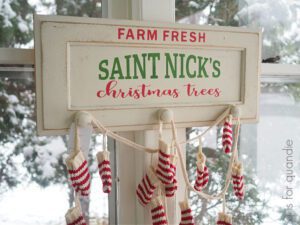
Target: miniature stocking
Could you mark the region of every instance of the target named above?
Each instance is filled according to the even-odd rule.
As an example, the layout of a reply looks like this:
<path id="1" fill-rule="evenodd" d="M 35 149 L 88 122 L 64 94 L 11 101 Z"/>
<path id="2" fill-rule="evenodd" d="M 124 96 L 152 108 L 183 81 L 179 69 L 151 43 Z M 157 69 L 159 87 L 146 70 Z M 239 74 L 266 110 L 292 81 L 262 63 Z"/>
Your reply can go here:
<path id="1" fill-rule="evenodd" d="M 140 183 L 139 184 L 136 190 L 136 193 L 139 201 L 141 205 L 146 206 L 151 200 L 154 192 L 156 188 L 159 183 L 159 180 L 157 176 L 153 170 L 151 169 L 153 168 L 149 168 L 147 172 Z"/>
<path id="2" fill-rule="evenodd" d="M 245 193 L 244 187 L 244 183 L 243 168 L 242 164 L 239 162 L 237 162 L 233 164 L 232 173 L 232 180 L 233 184 L 234 192 L 237 198 L 241 200 L 244 198 L 244 191 Z"/>
<path id="3" fill-rule="evenodd" d="M 155 198 L 151 201 L 151 208 L 152 224 L 155 225 L 167 225 L 167 218 L 164 206 L 163 207 L 162 201 L 160 196 L 159 196 Z"/>
<path id="4" fill-rule="evenodd" d="M 223 127 L 222 143 L 224 152 L 227 154 L 231 152 L 232 144 L 232 115 L 229 115 L 225 120 Z"/>
<path id="5" fill-rule="evenodd" d="M 173 182 L 170 184 L 166 184 L 165 187 L 165 191 L 166 197 L 173 197 L 178 187 L 176 176 L 176 157 L 175 155 L 171 155 L 170 162 L 170 167 L 172 171 L 172 172 L 174 179 L 173 177 Z"/>
<path id="6" fill-rule="evenodd" d="M 78 193 L 82 196 L 88 196 L 90 192 L 90 174 L 88 168 L 88 164 L 83 154 L 80 150 L 76 150 L 71 153 L 71 155 L 66 159 L 66 163 L 70 179 L 73 187 L 76 193 Z"/>
<path id="7" fill-rule="evenodd" d="M 194 185 L 194 187 L 197 191 L 201 191 L 207 186 L 209 179 L 209 172 L 207 166 L 205 165 L 206 159 L 206 158 L 202 151 L 201 147 L 199 147 L 199 151 L 197 157 L 197 176 L 196 181 Z"/>
<path id="8" fill-rule="evenodd" d="M 179 225 L 194 225 L 194 220 L 192 215 L 192 211 L 189 206 L 187 201 L 184 201 L 179 203 L 181 211 L 181 220 Z"/>
<path id="9" fill-rule="evenodd" d="M 232 225 L 232 219 L 231 215 L 225 214 L 227 213 L 220 212 L 218 215 L 217 225 Z"/>
<path id="10" fill-rule="evenodd" d="M 159 150 L 160 148 L 158 155 L 158 166 L 156 172 L 158 177 L 163 184 L 170 184 L 172 183 L 174 178 L 170 163 L 170 151 L 169 147 L 166 143 L 161 140 L 159 142 Z"/>
<path id="11" fill-rule="evenodd" d="M 101 178 L 103 186 L 103 192 L 105 193 L 109 193 L 111 192 L 112 184 L 112 175 L 109 158 L 109 152 L 107 151 L 101 151 L 103 152 L 98 152 L 97 155 L 98 164 L 99 174 Z"/>
<path id="12" fill-rule="evenodd" d="M 79 206 L 76 206 L 68 210 L 65 216 L 66 221 L 67 225 L 86 225 L 86 223 L 83 216 Z"/>

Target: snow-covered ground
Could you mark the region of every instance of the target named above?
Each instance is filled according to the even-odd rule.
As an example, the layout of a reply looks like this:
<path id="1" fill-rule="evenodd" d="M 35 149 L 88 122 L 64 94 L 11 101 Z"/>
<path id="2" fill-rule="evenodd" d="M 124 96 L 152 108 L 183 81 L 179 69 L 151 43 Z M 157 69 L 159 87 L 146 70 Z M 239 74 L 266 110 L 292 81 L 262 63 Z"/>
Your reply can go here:
<path id="1" fill-rule="evenodd" d="M 0 225 L 58 225 L 65 224 L 64 216 L 68 209 L 68 191 L 66 187 L 62 185 L 54 185 L 43 189 L 36 184 L 30 184 L 28 185 L 23 185 L 15 189 L 11 190 L 0 196 Z M 99 218 L 108 217 L 108 200 L 107 195 L 102 193 L 102 185 L 100 179 L 93 179 L 92 186 L 90 208 L 90 216 Z"/>
<path id="2" fill-rule="evenodd" d="M 19 187 L 15 189 L 8 192 L 1 196 L 0 203 L 0 225 L 30 225 L 47 224 L 52 225 L 63 224 L 64 218 L 64 214 L 68 209 L 67 192 L 66 188 L 60 185 L 52 186 L 48 188 L 41 188 L 35 184 L 31 184 L 31 185 Z"/>

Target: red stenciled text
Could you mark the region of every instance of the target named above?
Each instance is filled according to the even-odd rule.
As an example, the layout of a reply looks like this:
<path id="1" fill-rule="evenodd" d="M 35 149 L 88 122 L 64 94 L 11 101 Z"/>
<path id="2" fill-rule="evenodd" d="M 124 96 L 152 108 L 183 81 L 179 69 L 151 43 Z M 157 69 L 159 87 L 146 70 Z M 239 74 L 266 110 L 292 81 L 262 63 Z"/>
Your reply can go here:
<path id="1" fill-rule="evenodd" d="M 139 99 L 148 97 L 152 96 L 159 97 L 164 97 L 178 98 L 179 96 L 179 90 L 177 89 L 162 89 L 154 88 L 156 89 L 151 89 L 151 85 L 142 84 L 137 86 L 136 88 L 130 88 L 126 90 L 123 89 L 117 86 L 119 81 L 113 80 L 107 83 L 105 90 L 99 90 L 97 93 L 97 97 L 102 98 L 107 97 L 111 97 L 115 99 L 118 98 L 124 99 L 127 98 Z"/>
<path id="2" fill-rule="evenodd" d="M 145 28 L 132 28 L 118 27 L 117 30 L 117 36 L 118 40 L 122 40 L 155 41 L 173 42 L 178 43 L 184 43 L 188 42 L 193 43 L 205 43 L 206 41 L 206 33 L 202 31 L 190 31 L 174 29 L 167 29 Z"/>
<path id="3" fill-rule="evenodd" d="M 190 84 L 183 85 L 185 88 L 185 93 L 180 93 L 180 90 L 176 88 L 163 88 L 165 89 L 157 88 L 153 88 L 151 84 L 145 84 L 143 83 L 135 87 L 131 87 L 126 89 L 118 86 L 118 81 L 112 80 L 106 84 L 105 89 L 97 91 L 97 97 L 100 98 L 110 97 L 114 99 L 124 99 L 131 98 L 136 100 L 141 99 L 148 97 L 156 97 L 160 98 L 165 97 L 169 97 L 175 99 L 180 97 L 180 95 L 185 95 L 191 97 L 197 97 L 206 96 L 219 97 L 221 94 L 221 90 L 218 88 L 213 88 L 205 89 L 207 88 L 200 89 L 196 88 L 196 85 Z"/>

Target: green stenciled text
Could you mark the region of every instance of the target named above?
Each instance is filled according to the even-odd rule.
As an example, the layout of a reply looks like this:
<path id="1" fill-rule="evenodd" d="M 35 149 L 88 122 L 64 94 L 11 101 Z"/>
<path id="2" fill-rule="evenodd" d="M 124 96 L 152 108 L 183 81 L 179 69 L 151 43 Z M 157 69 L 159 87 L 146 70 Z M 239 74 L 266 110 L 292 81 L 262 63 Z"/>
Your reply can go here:
<path id="1" fill-rule="evenodd" d="M 169 79 L 200 78 L 219 78 L 221 75 L 221 64 L 220 60 L 199 55 L 180 53 L 169 53 L 144 53 L 127 55 L 120 57 L 115 57 L 108 59 L 104 59 L 99 62 L 99 80 L 109 80 L 152 79 L 162 78 Z M 158 68 L 164 68 L 162 69 L 158 70 Z"/>

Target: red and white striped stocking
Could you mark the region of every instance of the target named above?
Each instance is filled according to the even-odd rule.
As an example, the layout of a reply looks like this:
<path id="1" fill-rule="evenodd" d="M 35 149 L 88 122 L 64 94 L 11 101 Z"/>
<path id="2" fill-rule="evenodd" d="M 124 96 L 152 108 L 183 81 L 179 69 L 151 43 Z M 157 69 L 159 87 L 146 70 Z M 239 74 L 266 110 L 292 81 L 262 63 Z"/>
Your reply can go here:
<path id="1" fill-rule="evenodd" d="M 201 191 L 207 186 L 209 179 L 209 172 L 207 166 L 205 165 L 206 159 L 205 155 L 203 154 L 202 150 L 199 150 L 197 157 L 197 174 L 196 183 L 195 181 L 194 187 L 197 191 Z"/>
<path id="2" fill-rule="evenodd" d="M 158 163 L 156 171 L 157 176 L 163 184 L 171 184 L 173 181 L 174 177 L 173 172 L 171 168 L 170 157 L 171 157 L 170 153 L 170 149 L 168 145 L 164 141 L 160 140 L 159 141 L 159 146 L 158 159 Z"/>
<path id="3" fill-rule="evenodd" d="M 139 184 L 136 190 L 136 193 L 139 201 L 141 205 L 145 206 L 151 201 L 153 194 L 159 183 L 159 180 L 152 168 L 149 168 L 147 172 L 140 183 Z"/>
<path id="4" fill-rule="evenodd" d="M 227 213 L 220 212 L 218 215 L 217 223 L 215 224 L 220 225 L 232 225 L 232 219 L 231 215 L 225 214 Z"/>
<path id="5" fill-rule="evenodd" d="M 85 158 L 82 152 L 81 151 L 77 151 L 72 153 L 71 154 L 66 160 L 66 163 L 69 175 L 69 178 L 76 193 L 80 194 L 82 196 L 88 196 L 90 192 L 90 180 L 91 178 L 88 167 L 88 163 Z"/>
<path id="6" fill-rule="evenodd" d="M 223 127 L 222 143 L 224 152 L 227 154 L 231 152 L 232 144 L 232 134 L 233 136 L 232 127 L 232 115 L 229 115 L 225 120 Z"/>
<path id="7" fill-rule="evenodd" d="M 172 169 L 171 170 L 170 159 L 171 155 L 170 154 L 170 149 L 168 145 L 164 141 L 160 140 L 159 143 L 159 150 L 160 148 L 158 155 L 158 164 L 156 172 L 158 177 L 163 184 L 171 184 L 173 181 L 174 177 Z"/>
<path id="8" fill-rule="evenodd" d="M 237 162 L 233 164 L 232 173 L 232 179 L 234 192 L 237 198 L 241 200 L 244 198 L 245 188 L 244 184 L 243 167 L 241 163 L 239 162 Z"/>
<path id="9" fill-rule="evenodd" d="M 109 152 L 107 151 L 97 152 L 97 158 L 98 164 L 99 174 L 101 178 L 103 187 L 103 192 L 106 193 L 110 193 L 112 188 L 112 173 L 110 165 L 109 156 Z"/>
<path id="10" fill-rule="evenodd" d="M 152 224 L 155 225 L 167 225 L 167 218 L 164 206 L 163 207 L 162 201 L 160 196 L 159 196 L 155 198 L 151 201 L 151 208 Z"/>
<path id="11" fill-rule="evenodd" d="M 67 225 L 86 225 L 86 223 L 83 216 L 81 210 L 79 209 L 81 208 L 77 206 L 75 207 L 74 207 L 68 210 L 65 216 L 65 218 Z"/>
<path id="12" fill-rule="evenodd" d="M 173 197 L 178 187 L 178 185 L 176 177 L 176 163 L 177 159 L 175 155 L 171 155 L 170 160 L 170 167 L 172 171 L 173 177 L 173 182 L 170 184 L 166 184 L 165 187 L 165 191 L 166 197 Z"/>
<path id="13" fill-rule="evenodd" d="M 194 225 L 194 219 L 192 215 L 192 211 L 189 206 L 187 201 L 184 201 L 179 203 L 181 210 L 181 220 L 179 225 Z"/>

